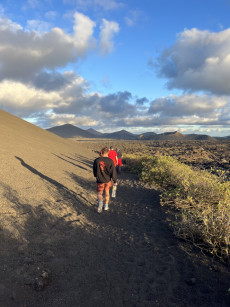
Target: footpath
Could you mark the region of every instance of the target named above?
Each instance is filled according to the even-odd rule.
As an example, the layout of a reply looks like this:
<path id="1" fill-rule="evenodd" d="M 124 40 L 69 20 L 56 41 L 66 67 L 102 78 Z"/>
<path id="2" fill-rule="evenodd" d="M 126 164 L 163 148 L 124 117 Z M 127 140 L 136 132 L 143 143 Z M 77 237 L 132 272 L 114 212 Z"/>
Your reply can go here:
<path id="1" fill-rule="evenodd" d="M 3 241 L 1 255 L 3 260 L 2 267 L 6 269 L 1 274 L 0 290 L 1 294 L 0 305 L 5 307 L 18 306 L 30 307 L 34 306 L 103 307 L 141 306 L 184 307 L 201 306 L 218 307 L 230 306 L 230 273 L 228 267 L 216 261 L 196 250 L 189 244 L 176 238 L 167 223 L 165 214 L 160 205 L 159 192 L 139 182 L 135 176 L 127 172 L 123 172 L 120 177 L 116 199 L 111 199 L 109 211 L 97 212 L 95 185 L 94 181 L 87 182 L 77 177 L 73 178 L 82 190 L 77 196 L 55 182 L 50 180 L 47 184 L 57 187 L 59 195 L 56 200 L 58 207 L 63 202 L 65 206 L 69 202 L 74 209 L 65 213 L 60 219 L 55 220 L 42 207 L 38 207 L 32 214 L 27 226 L 30 243 L 23 255 L 20 249 L 14 249 L 17 243 L 12 241 L 9 249 L 9 241 Z M 36 275 L 43 277 L 44 284 L 34 283 Z M 89 198 L 91 203 L 85 206 Z M 21 209 L 28 212 L 29 208 Z M 43 176 L 42 180 L 48 180 Z"/>

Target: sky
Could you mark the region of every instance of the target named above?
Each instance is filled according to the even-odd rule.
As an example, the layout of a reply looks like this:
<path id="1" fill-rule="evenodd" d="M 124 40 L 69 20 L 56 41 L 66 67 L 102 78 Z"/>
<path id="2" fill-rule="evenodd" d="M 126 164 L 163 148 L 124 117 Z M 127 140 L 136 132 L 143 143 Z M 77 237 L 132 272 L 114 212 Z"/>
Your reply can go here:
<path id="1" fill-rule="evenodd" d="M 44 129 L 69 123 L 83 129 L 93 128 L 101 132 L 112 132 L 124 129 L 137 134 L 149 131 L 160 133 L 176 131 L 186 134 L 194 133 L 215 136 L 230 136 L 230 0 L 42 0 L 1 0 L 0 5 L 0 108 L 10 113 L 26 120 Z"/>

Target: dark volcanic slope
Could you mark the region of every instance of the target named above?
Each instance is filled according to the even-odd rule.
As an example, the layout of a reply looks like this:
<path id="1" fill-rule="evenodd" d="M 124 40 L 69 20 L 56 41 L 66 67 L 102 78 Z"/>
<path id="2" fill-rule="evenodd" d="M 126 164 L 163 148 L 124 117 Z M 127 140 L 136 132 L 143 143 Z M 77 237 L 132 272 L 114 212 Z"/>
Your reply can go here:
<path id="1" fill-rule="evenodd" d="M 104 134 L 104 137 L 112 139 L 118 139 L 129 140 L 133 140 L 137 139 L 137 135 L 135 135 L 125 130 L 120 130 L 122 131 L 118 131 L 113 133 L 108 133 Z"/>
<path id="2" fill-rule="evenodd" d="M 96 136 L 88 131 L 82 129 L 70 124 L 66 124 L 64 125 L 58 126 L 50 128 L 47 129 L 47 131 L 51 132 L 64 138 L 71 138 L 80 137 L 89 138 L 93 138 Z"/>
<path id="3" fill-rule="evenodd" d="M 103 137 L 103 133 L 100 132 L 92 128 L 90 128 L 85 131 L 87 131 L 96 137 Z"/>

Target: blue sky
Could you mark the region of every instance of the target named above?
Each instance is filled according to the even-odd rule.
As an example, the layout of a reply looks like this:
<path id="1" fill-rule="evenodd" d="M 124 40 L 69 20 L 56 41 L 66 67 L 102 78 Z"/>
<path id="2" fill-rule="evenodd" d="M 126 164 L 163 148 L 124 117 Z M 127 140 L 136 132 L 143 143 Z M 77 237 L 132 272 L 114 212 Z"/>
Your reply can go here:
<path id="1" fill-rule="evenodd" d="M 29 0 L 25 1 L 3 0 L 0 5 L 0 108 L 44 128 L 70 123 L 84 129 L 91 127 L 99 131 L 108 132 L 124 129 L 134 133 L 153 131 L 157 133 L 176 130 L 186 134 L 195 133 L 222 136 L 230 135 L 230 39 L 230 0 L 125 0 Z"/>

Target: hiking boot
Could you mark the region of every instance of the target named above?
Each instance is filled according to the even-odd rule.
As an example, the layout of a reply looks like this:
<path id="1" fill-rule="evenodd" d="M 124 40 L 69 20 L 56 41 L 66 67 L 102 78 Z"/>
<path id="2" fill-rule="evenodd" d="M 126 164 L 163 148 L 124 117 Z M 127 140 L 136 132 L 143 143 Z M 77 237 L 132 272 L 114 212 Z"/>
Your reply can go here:
<path id="1" fill-rule="evenodd" d="M 97 212 L 98 210 L 98 213 L 101 213 L 103 208 L 103 204 L 99 204 L 98 208 Z"/>
<path id="2" fill-rule="evenodd" d="M 104 206 L 104 210 L 109 210 L 108 204 L 105 204 Z"/>

